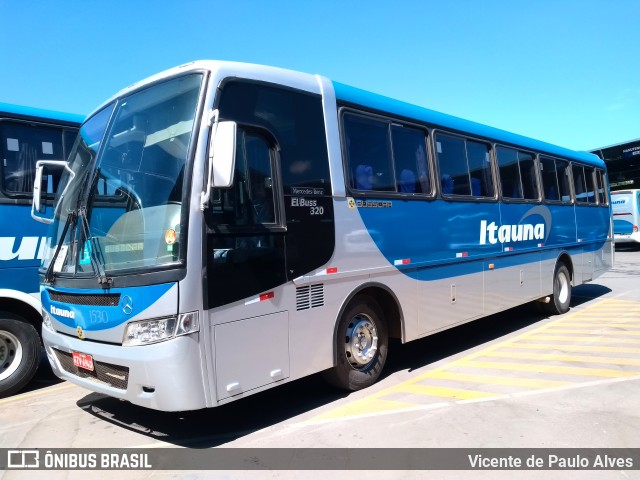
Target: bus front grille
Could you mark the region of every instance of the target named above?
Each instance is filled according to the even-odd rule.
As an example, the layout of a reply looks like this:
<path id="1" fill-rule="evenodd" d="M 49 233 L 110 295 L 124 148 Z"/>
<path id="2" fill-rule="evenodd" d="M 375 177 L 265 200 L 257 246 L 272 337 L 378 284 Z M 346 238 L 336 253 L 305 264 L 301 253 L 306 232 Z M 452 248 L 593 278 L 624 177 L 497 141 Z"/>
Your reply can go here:
<path id="1" fill-rule="evenodd" d="M 102 362 L 94 361 L 94 371 L 89 371 L 75 366 L 73 362 L 73 357 L 71 353 L 64 352 L 54 348 L 54 351 L 63 369 L 67 372 L 82 378 L 88 378 L 100 383 L 106 384 L 117 389 L 126 390 L 128 385 L 129 368 Z"/>
<path id="2" fill-rule="evenodd" d="M 74 305 L 103 306 L 103 307 L 112 306 L 117 306 L 120 301 L 120 294 L 76 294 L 59 292 L 51 290 L 48 290 L 50 298 L 53 301 Z"/>

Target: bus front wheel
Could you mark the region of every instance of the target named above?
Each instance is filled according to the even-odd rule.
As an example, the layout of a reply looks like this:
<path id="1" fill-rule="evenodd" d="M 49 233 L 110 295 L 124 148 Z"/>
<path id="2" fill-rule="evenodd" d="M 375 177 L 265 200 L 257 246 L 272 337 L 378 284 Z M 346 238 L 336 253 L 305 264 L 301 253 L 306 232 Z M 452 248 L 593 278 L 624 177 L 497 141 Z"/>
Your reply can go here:
<path id="1" fill-rule="evenodd" d="M 337 364 L 334 368 L 325 372 L 325 378 L 333 385 L 346 390 L 356 391 L 374 384 L 380 376 L 385 363 L 388 351 L 388 341 L 387 328 L 381 308 L 373 298 L 365 295 L 361 295 L 354 298 L 347 306 L 339 322 L 336 336 Z"/>
<path id="2" fill-rule="evenodd" d="M 34 376 L 40 361 L 40 343 L 39 336 L 36 330 L 30 323 L 12 318 L 8 318 L 0 313 L 0 351 L 0 398 L 11 395 L 25 386 Z"/>
<path id="3" fill-rule="evenodd" d="M 564 263 L 559 263 L 556 267 L 553 280 L 553 293 L 548 302 L 542 304 L 545 312 L 554 315 L 566 313 L 569 309 L 571 298 L 572 289 L 571 282 L 571 277 L 568 269 Z"/>

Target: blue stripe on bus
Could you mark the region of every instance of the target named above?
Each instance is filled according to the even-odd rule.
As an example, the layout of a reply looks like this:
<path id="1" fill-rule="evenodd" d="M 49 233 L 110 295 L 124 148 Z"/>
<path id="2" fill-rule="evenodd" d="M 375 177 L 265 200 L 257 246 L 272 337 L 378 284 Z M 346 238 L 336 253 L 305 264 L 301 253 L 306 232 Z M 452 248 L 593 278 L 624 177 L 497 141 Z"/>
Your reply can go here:
<path id="1" fill-rule="evenodd" d="M 337 100 L 370 108 L 390 114 L 397 115 L 417 121 L 421 121 L 431 125 L 462 132 L 466 134 L 492 139 L 502 143 L 513 144 L 523 148 L 537 150 L 544 153 L 566 157 L 597 166 L 602 167 L 602 160 L 595 155 L 587 152 L 578 152 L 537 140 L 456 117 L 431 110 L 376 94 L 337 82 L 333 82 L 335 92 Z"/>
<path id="2" fill-rule="evenodd" d="M 116 327 L 130 320 L 133 316 L 137 316 L 155 303 L 175 285 L 174 283 L 117 289 L 111 289 L 106 293 L 113 294 L 120 294 L 120 303 L 115 306 L 93 306 L 63 303 L 51 300 L 49 288 L 43 287 L 41 293 L 41 299 L 43 307 L 55 320 L 71 328 L 81 327 L 86 330 L 104 330 Z M 105 291 L 101 289 L 88 289 L 80 291 L 82 295 L 104 295 Z M 125 313 L 124 303 L 127 296 L 132 300 L 133 312 Z M 55 292 L 79 294 L 79 289 L 69 289 L 55 288 Z M 63 314 L 54 314 L 51 307 L 64 312 L 72 312 L 68 317 Z M 101 312 L 97 321 L 95 311 Z"/>
<path id="3" fill-rule="evenodd" d="M 608 224 L 609 209 L 599 207 L 576 207 L 566 206 L 461 202 L 448 202 L 443 200 L 423 201 L 409 201 L 392 199 L 377 202 L 386 207 L 358 207 L 358 211 L 375 245 L 389 263 L 408 276 L 424 280 L 429 280 L 479 272 L 483 269 L 479 264 L 496 260 L 496 268 L 502 268 L 534 262 L 557 255 L 558 249 L 592 251 L 602 248 L 607 239 L 607 232 L 597 226 Z M 509 225 L 509 232 L 521 236 L 517 241 L 501 242 L 497 234 L 501 225 Z M 435 270 L 431 273 L 425 273 L 423 267 L 433 267 L 447 264 L 447 271 Z M 531 236 L 535 230 L 539 236 L 523 240 L 526 224 L 531 225 L 526 232 Z M 590 218 L 579 219 L 580 227 L 576 230 L 576 215 Z M 406 264 L 401 264 L 400 259 L 408 259 Z M 375 200 L 369 200 L 369 205 L 377 204 Z"/>

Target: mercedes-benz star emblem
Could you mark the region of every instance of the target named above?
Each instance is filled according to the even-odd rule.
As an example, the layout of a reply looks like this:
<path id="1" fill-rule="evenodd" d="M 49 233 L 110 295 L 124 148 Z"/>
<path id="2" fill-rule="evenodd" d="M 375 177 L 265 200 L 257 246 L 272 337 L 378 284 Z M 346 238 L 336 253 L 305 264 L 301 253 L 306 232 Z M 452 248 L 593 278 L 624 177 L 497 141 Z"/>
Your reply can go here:
<path id="1" fill-rule="evenodd" d="M 122 297 L 122 308 L 123 312 L 127 315 L 131 314 L 133 310 L 133 301 L 131 297 L 127 295 L 126 295 Z"/>

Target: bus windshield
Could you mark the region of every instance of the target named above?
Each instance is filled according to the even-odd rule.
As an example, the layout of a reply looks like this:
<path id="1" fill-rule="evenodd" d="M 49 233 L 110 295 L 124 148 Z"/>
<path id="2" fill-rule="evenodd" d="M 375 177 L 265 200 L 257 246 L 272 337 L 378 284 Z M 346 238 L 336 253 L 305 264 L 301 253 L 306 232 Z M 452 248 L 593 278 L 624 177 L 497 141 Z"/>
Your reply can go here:
<path id="1" fill-rule="evenodd" d="M 157 268 L 177 263 L 184 252 L 180 252 L 180 223 L 183 200 L 183 176 L 189 150 L 202 80 L 202 74 L 193 74 L 163 82 L 119 99 L 93 116 L 82 126 L 79 137 L 70 156 L 69 165 L 74 174 L 64 173 L 59 189 L 52 237 L 57 241 L 48 249 L 43 266 L 49 273 L 65 276 L 82 276 L 113 275 Z"/>

